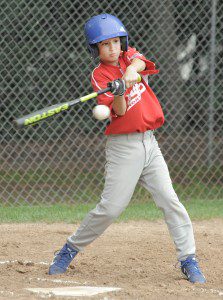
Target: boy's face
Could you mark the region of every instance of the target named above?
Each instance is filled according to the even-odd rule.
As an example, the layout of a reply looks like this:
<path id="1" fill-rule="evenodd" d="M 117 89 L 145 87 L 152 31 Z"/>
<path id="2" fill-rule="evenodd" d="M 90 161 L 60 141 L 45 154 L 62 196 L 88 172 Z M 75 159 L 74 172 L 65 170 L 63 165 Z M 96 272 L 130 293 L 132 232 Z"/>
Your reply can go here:
<path id="1" fill-rule="evenodd" d="M 118 60 L 121 50 L 121 45 L 119 36 L 114 38 L 111 38 L 103 41 L 97 44 L 98 45 L 99 53 L 100 60 L 105 63 L 111 65 L 116 65 L 118 64 Z"/>

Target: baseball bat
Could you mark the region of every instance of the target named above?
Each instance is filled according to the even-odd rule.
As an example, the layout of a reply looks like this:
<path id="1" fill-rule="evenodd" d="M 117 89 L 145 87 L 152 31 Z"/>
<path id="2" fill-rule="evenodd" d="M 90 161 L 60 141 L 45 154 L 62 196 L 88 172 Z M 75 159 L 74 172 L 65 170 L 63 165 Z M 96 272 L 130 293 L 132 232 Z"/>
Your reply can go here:
<path id="1" fill-rule="evenodd" d="M 108 92 L 112 89 L 109 87 L 100 90 L 74 100 L 56 104 L 48 107 L 46 107 L 37 111 L 24 116 L 20 118 L 14 120 L 16 126 L 20 128 L 25 127 L 30 125 L 34 125 L 39 122 L 43 120 L 51 117 L 64 111 L 66 111 L 70 109 L 70 108 L 78 103 L 87 101 L 107 92 Z M 138 82 L 142 81 L 141 80 L 141 76 L 139 74 L 138 78 Z"/>
<path id="2" fill-rule="evenodd" d="M 51 117 L 64 111 L 66 111 L 70 109 L 70 108 L 78 103 L 86 101 L 96 97 L 109 91 L 110 91 L 110 87 L 106 88 L 98 91 L 99 92 L 94 92 L 85 96 L 81 97 L 80 98 L 65 102 L 56 104 L 48 107 L 46 107 L 35 112 L 29 114 L 17 119 L 14 121 L 17 127 L 21 128 L 30 125 L 34 125 L 39 122 L 43 120 Z"/>

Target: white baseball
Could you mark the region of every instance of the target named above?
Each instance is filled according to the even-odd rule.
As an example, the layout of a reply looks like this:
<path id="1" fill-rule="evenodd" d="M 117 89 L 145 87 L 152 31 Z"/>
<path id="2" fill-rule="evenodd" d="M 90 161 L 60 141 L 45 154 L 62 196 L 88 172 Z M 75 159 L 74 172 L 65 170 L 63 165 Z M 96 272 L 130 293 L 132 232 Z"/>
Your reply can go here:
<path id="1" fill-rule="evenodd" d="M 98 105 L 93 108 L 93 116 L 98 120 L 104 120 L 110 117 L 110 110 L 108 106 L 104 105 Z"/>

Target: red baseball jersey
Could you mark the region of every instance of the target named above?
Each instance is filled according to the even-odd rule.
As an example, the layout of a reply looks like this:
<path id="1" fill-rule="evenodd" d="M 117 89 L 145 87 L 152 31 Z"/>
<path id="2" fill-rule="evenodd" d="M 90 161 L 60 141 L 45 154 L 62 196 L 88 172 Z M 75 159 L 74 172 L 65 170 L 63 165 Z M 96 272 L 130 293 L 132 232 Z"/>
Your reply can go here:
<path id="1" fill-rule="evenodd" d="M 147 59 L 135 49 L 129 47 L 128 51 L 121 54 L 119 58 L 119 66 L 108 65 L 101 62 L 93 71 L 91 81 L 94 91 L 98 91 L 107 87 L 107 83 L 114 80 L 122 77 L 126 70 L 127 66 L 131 64 L 131 62 L 134 58 L 138 58 L 142 60 L 146 63 L 146 67 L 145 71 L 141 72 L 142 80 L 140 83 L 136 83 L 133 87 L 127 89 L 125 93 L 125 98 L 127 105 L 127 109 L 125 115 L 121 116 L 117 116 L 113 111 L 112 106 L 114 98 L 113 94 L 109 92 L 103 95 L 99 95 L 97 99 L 99 104 L 107 105 L 111 111 L 111 117 L 110 122 L 107 126 L 105 132 L 106 135 L 113 134 L 125 134 L 135 132 L 144 132 L 148 130 L 153 130 L 162 126 L 164 122 L 164 117 L 162 109 L 158 100 L 151 88 L 147 85 L 145 76 L 152 74 L 158 73 L 159 71 L 155 69 L 155 64 Z"/>

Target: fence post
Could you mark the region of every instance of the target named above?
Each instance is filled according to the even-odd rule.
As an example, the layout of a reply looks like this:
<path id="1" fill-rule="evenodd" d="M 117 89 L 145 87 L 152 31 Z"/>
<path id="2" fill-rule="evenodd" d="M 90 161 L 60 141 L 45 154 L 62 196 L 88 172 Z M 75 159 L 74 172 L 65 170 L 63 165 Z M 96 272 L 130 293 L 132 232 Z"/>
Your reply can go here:
<path id="1" fill-rule="evenodd" d="M 209 102 L 209 107 L 208 114 L 209 112 L 208 121 L 208 125 L 209 123 L 208 130 L 208 165 L 210 168 L 213 164 L 213 138 L 214 118 L 214 101 L 215 81 L 215 66 L 216 46 L 216 12 L 217 0 L 212 0 L 212 10 L 211 15 L 212 13 L 211 20 L 211 43 L 210 50 L 211 54 L 210 65 L 210 81 Z"/>

